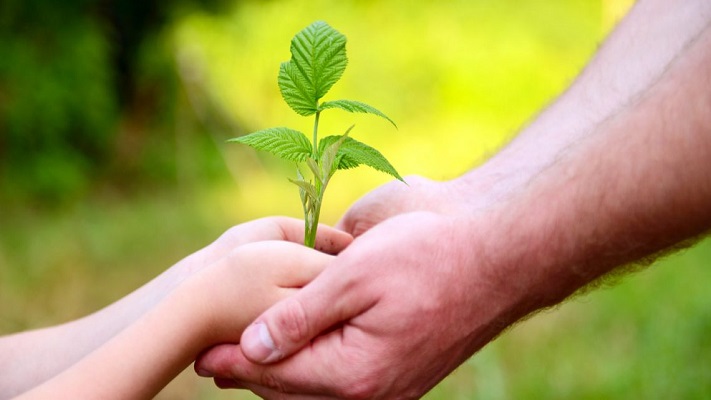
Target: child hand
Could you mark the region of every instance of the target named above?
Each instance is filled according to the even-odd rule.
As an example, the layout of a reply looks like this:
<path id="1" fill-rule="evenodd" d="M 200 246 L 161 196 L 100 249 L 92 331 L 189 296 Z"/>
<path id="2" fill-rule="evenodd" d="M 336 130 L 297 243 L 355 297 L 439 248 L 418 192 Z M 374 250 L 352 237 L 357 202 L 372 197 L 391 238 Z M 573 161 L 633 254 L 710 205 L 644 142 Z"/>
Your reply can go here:
<path id="1" fill-rule="evenodd" d="M 332 256 L 289 241 L 301 242 L 303 238 L 303 221 L 276 216 L 243 224 L 231 229 L 211 245 L 191 256 L 130 295 L 99 312 L 70 325 L 60 336 L 69 339 L 35 341 L 49 343 L 48 349 L 61 348 L 71 363 L 56 363 L 42 373 L 36 374 L 35 364 L 29 363 L 19 376 L 40 376 L 34 380 L 25 380 L 16 386 L 23 391 L 35 386 L 33 390 L 26 392 L 23 399 L 67 398 L 150 399 L 206 348 L 218 343 L 237 342 L 244 328 L 267 307 L 310 282 L 328 264 Z M 350 235 L 324 226 L 319 232 L 316 247 L 336 254 L 352 241 Z"/>
<path id="2" fill-rule="evenodd" d="M 259 315 L 274 303 L 292 294 L 315 278 L 334 257 L 298 244 L 285 241 L 260 241 L 240 246 L 213 264 L 205 268 L 184 284 L 176 293 L 179 297 L 192 299 L 190 307 L 199 316 L 200 329 L 203 333 L 202 342 L 206 347 L 221 343 L 237 343 L 243 330 Z"/>
<path id="3" fill-rule="evenodd" d="M 279 240 L 297 243 L 303 243 L 304 237 L 304 221 L 288 217 L 267 217 L 243 223 L 230 228 L 211 244 L 180 262 L 176 267 L 181 270 L 182 280 L 203 268 L 217 261 L 233 250 L 248 243 L 270 240 Z M 325 225 L 319 225 L 316 241 L 316 249 L 328 254 L 337 254 L 352 242 L 352 235 Z"/>

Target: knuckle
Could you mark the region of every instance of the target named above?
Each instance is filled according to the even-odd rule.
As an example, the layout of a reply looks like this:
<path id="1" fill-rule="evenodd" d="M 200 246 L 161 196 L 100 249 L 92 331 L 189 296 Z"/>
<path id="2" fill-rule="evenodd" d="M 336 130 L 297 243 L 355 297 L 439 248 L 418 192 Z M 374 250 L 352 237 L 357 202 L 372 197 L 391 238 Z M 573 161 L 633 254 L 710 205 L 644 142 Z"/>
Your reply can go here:
<path id="1" fill-rule="evenodd" d="M 265 217 L 258 220 L 258 223 L 262 224 L 263 226 L 267 226 L 276 232 L 282 232 L 284 226 L 287 222 L 287 218 L 279 216 L 272 216 L 270 217 Z"/>
<path id="2" fill-rule="evenodd" d="M 351 225 L 348 230 L 354 237 L 358 237 L 366 232 L 376 224 L 376 222 L 367 220 L 360 219 L 359 220 L 353 221 Z"/>
<path id="3" fill-rule="evenodd" d="M 219 242 L 228 244 L 231 243 L 236 242 L 239 237 L 242 233 L 242 228 L 238 225 L 229 228 L 216 240 Z"/>
<path id="4" fill-rule="evenodd" d="M 276 331 L 282 344 L 300 344 L 309 339 L 309 324 L 305 310 L 301 302 L 293 298 L 285 299 L 282 309 L 275 321 Z"/>

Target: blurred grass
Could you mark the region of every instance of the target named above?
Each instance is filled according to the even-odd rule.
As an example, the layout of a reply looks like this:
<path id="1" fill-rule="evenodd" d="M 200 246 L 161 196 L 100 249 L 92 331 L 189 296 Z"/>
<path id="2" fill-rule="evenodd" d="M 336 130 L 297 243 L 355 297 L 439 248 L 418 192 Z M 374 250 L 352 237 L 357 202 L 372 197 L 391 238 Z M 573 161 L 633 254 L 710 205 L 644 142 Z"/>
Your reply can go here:
<path id="1" fill-rule="evenodd" d="M 282 102 L 276 84 L 277 65 L 288 58 L 288 42 L 294 33 L 316 19 L 323 19 L 347 35 L 350 63 L 345 75 L 327 97 L 359 99 L 375 105 L 398 122 L 398 131 L 378 119 L 333 112 L 322 120 L 325 131 L 338 131 L 355 122 L 353 136 L 382 150 L 402 174 L 421 174 L 438 179 L 453 177 L 483 161 L 569 83 L 593 53 L 602 38 L 629 5 L 630 1 L 459 1 L 411 3 L 403 0 L 326 2 L 317 0 L 306 4 L 298 1 L 242 2 L 223 16 L 187 12 L 167 35 L 185 79 L 200 90 L 190 104 L 197 111 L 206 104 L 225 116 L 231 125 L 255 129 L 282 124 L 307 131 L 310 122 L 294 115 Z M 18 208 L 0 210 L 0 334 L 61 322 L 90 312 L 120 297 L 183 257 L 210 242 L 231 225 L 270 214 L 301 215 L 296 192 L 286 179 L 293 167 L 235 146 L 221 145 L 223 137 L 240 133 L 226 129 L 212 133 L 225 163 L 224 175 L 173 189 L 160 188 L 129 199 L 99 193 L 86 201 L 57 210 Z M 598 290 L 518 325 L 471 359 L 427 396 L 431 399 L 606 398 L 708 398 L 711 391 L 711 300 L 705 288 L 710 279 L 711 242 L 705 241 L 609 288 Z M 331 224 L 362 194 L 389 179 L 368 170 L 344 171 L 334 181 L 326 199 L 323 220 Z M 165 390 L 160 399 L 254 398 L 241 392 L 220 392 L 187 372 Z M 192 171 L 190 156 L 181 157 L 182 171 Z"/>

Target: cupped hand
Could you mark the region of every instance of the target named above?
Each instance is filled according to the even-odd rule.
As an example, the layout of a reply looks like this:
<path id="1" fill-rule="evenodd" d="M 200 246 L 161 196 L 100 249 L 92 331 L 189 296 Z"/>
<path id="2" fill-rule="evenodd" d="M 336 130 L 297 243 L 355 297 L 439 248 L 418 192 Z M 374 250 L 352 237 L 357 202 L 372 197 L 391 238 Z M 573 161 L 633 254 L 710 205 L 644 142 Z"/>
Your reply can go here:
<path id="1" fill-rule="evenodd" d="M 201 269 L 217 261 L 235 249 L 246 244 L 263 241 L 278 240 L 302 244 L 304 239 L 304 224 L 302 220 L 288 217 L 277 216 L 263 218 L 243 223 L 230 228 L 211 244 L 181 261 L 183 279 Z M 324 225 L 319 225 L 316 240 L 315 249 L 327 254 L 336 254 L 352 242 L 352 236 L 340 230 Z"/>
<path id="2" fill-rule="evenodd" d="M 278 301 L 296 293 L 321 273 L 335 257 L 299 244 L 283 240 L 266 240 L 248 243 L 240 246 L 216 262 L 197 273 L 181 288 L 191 293 L 187 297 L 205 300 L 205 307 L 200 312 L 202 320 L 199 329 L 206 333 L 203 347 L 220 343 L 234 343 L 239 341 L 239 335 L 256 317 Z"/>
<path id="3" fill-rule="evenodd" d="M 455 185 L 451 182 L 442 182 L 431 180 L 420 176 L 412 175 L 404 178 L 406 184 L 399 181 L 392 181 L 373 190 L 354 203 L 335 227 L 357 237 L 381 222 L 387 219 L 400 214 L 417 211 L 427 211 L 444 213 L 451 209 L 458 197 Z"/>
<path id="4" fill-rule="evenodd" d="M 358 238 L 317 278 L 294 296 L 279 303 L 263 314 L 244 332 L 240 345 L 222 345 L 205 352 L 194 365 L 200 376 L 214 376 L 218 386 L 246 388 L 265 398 L 351 398 L 357 399 L 417 398 L 426 392 L 496 334 L 501 325 L 495 322 L 501 306 L 497 302 L 484 275 L 476 276 L 483 269 L 472 261 L 478 238 L 461 230 L 468 225 L 454 218 L 427 212 L 415 212 L 394 217 L 374 227 Z"/>

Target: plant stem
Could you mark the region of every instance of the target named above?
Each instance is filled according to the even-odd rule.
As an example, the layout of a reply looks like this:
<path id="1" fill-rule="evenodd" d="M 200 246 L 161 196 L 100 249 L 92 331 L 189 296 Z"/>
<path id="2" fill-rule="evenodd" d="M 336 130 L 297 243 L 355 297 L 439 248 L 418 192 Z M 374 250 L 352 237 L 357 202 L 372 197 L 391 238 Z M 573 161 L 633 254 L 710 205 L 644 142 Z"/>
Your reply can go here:
<path id="1" fill-rule="evenodd" d="M 318 195 L 318 199 L 313 199 L 314 203 L 314 208 L 311 210 L 304 206 L 304 219 L 305 223 L 304 242 L 305 246 L 313 248 L 315 247 L 315 238 L 319 221 L 321 204 L 325 190 L 326 184 L 322 179 L 322 177 L 314 175 L 314 182 Z M 318 129 L 320 114 L 317 110 L 315 114 L 313 133 L 313 151 L 312 158 L 318 162 L 319 161 L 318 152 Z"/>
<path id="2" fill-rule="evenodd" d="M 315 248 L 315 239 L 317 231 L 320 214 L 321 202 L 323 195 L 323 190 L 319 190 L 319 197 L 316 203 L 316 205 L 313 211 L 313 215 L 309 216 L 305 214 L 305 230 L 304 245 L 308 247 Z"/>
<path id="3" fill-rule="evenodd" d="M 318 129 L 320 114 L 321 113 L 317 111 L 315 114 L 315 118 L 313 132 L 313 152 L 312 157 L 316 160 L 318 160 L 317 154 L 318 152 Z"/>

